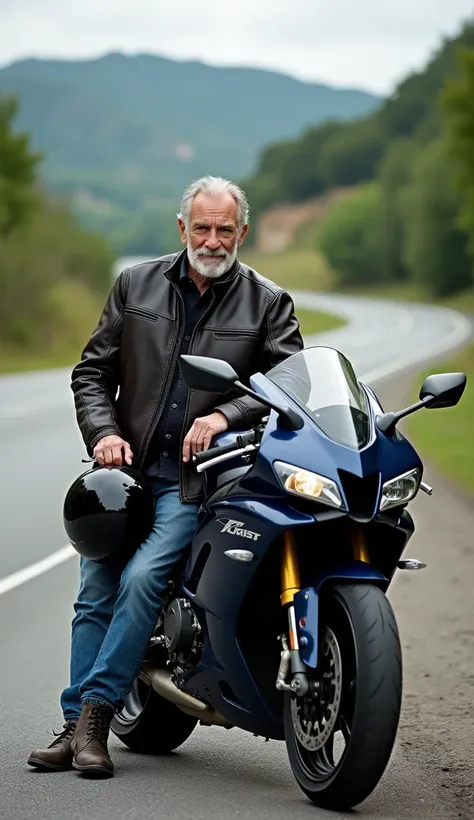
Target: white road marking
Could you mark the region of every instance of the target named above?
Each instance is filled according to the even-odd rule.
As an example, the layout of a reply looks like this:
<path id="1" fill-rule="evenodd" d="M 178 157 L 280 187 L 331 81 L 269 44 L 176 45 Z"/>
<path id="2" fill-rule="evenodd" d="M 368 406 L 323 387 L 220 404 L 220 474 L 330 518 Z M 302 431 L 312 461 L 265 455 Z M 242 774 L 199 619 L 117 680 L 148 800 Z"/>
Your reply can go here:
<path id="1" fill-rule="evenodd" d="M 444 314 L 451 314 L 454 326 L 451 333 L 436 343 L 432 341 L 418 347 L 414 346 L 413 355 L 404 354 L 371 371 L 360 375 L 360 380 L 367 383 L 380 382 L 430 358 L 450 351 L 459 346 L 470 338 L 472 331 L 471 324 L 467 318 L 461 314 L 444 308 Z M 0 580 L 0 596 L 13 589 L 47 572 L 77 554 L 71 545 L 66 545 L 54 553 Z M 405 333 L 410 333 L 414 325 L 414 319 L 408 312 L 401 307 L 400 312 L 399 328 Z"/>
<path id="2" fill-rule="evenodd" d="M 13 589 L 47 572 L 72 557 L 78 555 L 71 545 L 67 545 L 50 555 L 0 580 L 0 596 Z"/>

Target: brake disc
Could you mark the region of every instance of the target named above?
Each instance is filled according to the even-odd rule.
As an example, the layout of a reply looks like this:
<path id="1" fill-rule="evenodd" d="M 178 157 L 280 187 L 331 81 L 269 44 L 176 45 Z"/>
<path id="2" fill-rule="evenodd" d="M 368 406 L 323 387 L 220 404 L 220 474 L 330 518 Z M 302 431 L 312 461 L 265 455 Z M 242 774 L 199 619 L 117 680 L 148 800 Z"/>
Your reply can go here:
<path id="1" fill-rule="evenodd" d="M 332 630 L 326 625 L 322 647 L 320 670 L 318 678 L 320 685 L 316 694 L 308 697 L 301 698 L 293 697 L 291 703 L 291 713 L 294 731 L 299 743 L 306 749 L 310 751 L 316 751 L 323 747 L 333 733 L 338 717 L 342 692 L 342 663 L 340 649 L 336 638 Z"/>

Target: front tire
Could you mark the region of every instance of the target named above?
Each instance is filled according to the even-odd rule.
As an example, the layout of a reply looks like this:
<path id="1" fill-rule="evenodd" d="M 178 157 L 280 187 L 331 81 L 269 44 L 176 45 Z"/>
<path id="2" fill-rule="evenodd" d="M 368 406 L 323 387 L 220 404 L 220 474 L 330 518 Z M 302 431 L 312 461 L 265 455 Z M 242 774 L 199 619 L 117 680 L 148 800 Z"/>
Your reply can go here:
<path id="1" fill-rule="evenodd" d="M 153 755 L 161 755 L 169 753 L 183 744 L 192 733 L 197 723 L 197 719 L 186 714 L 173 704 L 167 701 L 141 680 L 137 678 L 131 691 L 127 697 L 123 709 L 114 716 L 111 725 L 111 730 L 122 742 L 132 750 L 139 753 Z"/>
<path id="2" fill-rule="evenodd" d="M 402 666 L 400 640 L 394 614 L 388 599 L 377 586 L 363 584 L 338 585 L 327 591 L 321 605 L 320 654 L 314 677 L 316 695 L 298 699 L 290 692 L 285 693 L 284 713 L 286 744 L 292 770 L 301 789 L 317 806 L 334 810 L 347 810 L 365 800 L 377 785 L 388 763 L 396 737 L 400 713 L 402 689 Z"/>

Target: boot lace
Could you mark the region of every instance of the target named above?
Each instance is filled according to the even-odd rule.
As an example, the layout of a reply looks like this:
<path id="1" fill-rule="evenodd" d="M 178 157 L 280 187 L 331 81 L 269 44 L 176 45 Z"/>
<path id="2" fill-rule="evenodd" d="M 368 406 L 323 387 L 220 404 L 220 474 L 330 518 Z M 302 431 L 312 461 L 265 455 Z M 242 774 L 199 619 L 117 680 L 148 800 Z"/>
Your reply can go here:
<path id="1" fill-rule="evenodd" d="M 111 711 L 106 708 L 98 706 L 94 706 L 90 713 L 86 732 L 88 740 L 96 740 L 103 744 L 106 744 L 111 717 Z"/>
<path id="2" fill-rule="evenodd" d="M 52 729 L 52 733 L 56 738 L 51 745 L 51 748 L 60 744 L 65 741 L 69 741 L 72 737 L 74 733 L 76 725 L 76 721 L 67 721 L 63 726 L 63 732 L 56 732 Z"/>

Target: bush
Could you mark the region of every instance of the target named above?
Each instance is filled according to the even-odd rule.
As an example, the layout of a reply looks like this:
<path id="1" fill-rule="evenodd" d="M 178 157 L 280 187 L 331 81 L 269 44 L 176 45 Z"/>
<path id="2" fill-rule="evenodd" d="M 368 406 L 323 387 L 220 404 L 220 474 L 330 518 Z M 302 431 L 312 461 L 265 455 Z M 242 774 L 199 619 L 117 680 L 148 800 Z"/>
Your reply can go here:
<path id="1" fill-rule="evenodd" d="M 73 333 L 75 310 L 83 312 L 85 303 L 91 311 L 91 320 L 97 321 L 99 307 L 111 284 L 112 258 L 103 240 L 76 228 L 70 214 L 59 206 L 43 201 L 32 215 L 28 225 L 11 233 L 9 239 L 3 242 L 0 260 L 0 343 L 12 345 L 25 349 L 48 348 L 60 340 L 59 335 Z M 79 301 L 73 296 L 81 293 Z M 69 294 L 69 305 L 65 294 Z"/>
<path id="2" fill-rule="evenodd" d="M 457 226 L 460 203 L 452 185 L 452 171 L 443 142 L 439 140 L 419 151 L 414 161 L 411 181 L 402 192 L 405 240 L 404 260 L 412 279 L 420 284 L 434 296 L 447 296 L 461 291 L 472 284 L 472 262 L 467 253 L 468 235 Z"/>
<path id="3" fill-rule="evenodd" d="M 370 183 L 359 188 L 354 195 L 336 204 L 328 213 L 319 230 L 317 238 L 317 248 L 323 253 L 336 275 L 337 281 L 342 285 L 370 283 L 381 279 L 381 273 L 378 261 L 380 225 L 380 201 L 381 195 L 380 186 L 376 183 Z"/>

